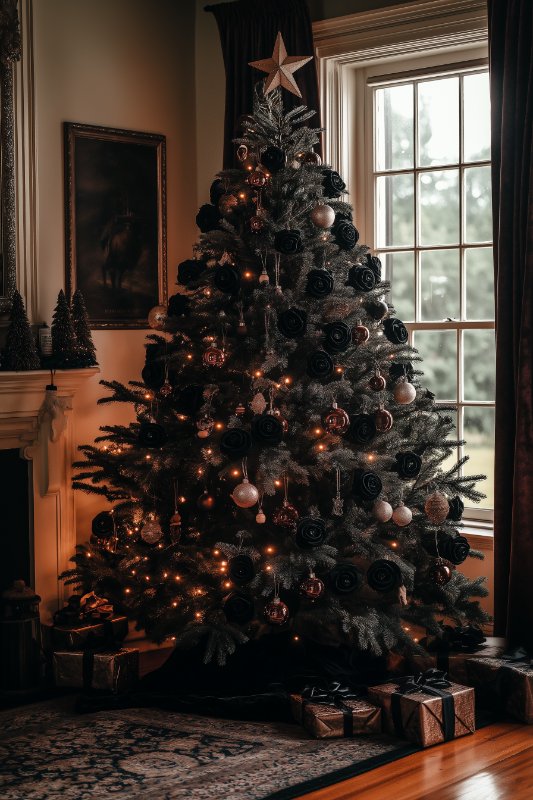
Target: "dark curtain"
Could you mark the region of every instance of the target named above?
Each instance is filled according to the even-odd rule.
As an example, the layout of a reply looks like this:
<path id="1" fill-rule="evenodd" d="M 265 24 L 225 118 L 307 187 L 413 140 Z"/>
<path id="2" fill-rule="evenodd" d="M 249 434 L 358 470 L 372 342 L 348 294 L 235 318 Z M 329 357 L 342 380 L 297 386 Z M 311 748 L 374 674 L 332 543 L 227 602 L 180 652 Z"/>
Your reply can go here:
<path id="1" fill-rule="evenodd" d="M 496 390 L 495 501 L 495 633 L 507 635 L 512 643 L 523 643 L 533 650 L 533 161 L 532 157 L 533 115 L 533 4 L 531 0 L 488 0 L 489 26 L 489 53 L 492 117 L 492 165 L 496 314 L 497 383 Z"/>
<path id="2" fill-rule="evenodd" d="M 289 55 L 310 56 L 314 55 L 311 21 L 305 0 L 238 0 L 206 7 L 206 11 L 212 11 L 218 24 L 226 74 L 226 94 L 223 166 L 227 168 L 236 167 L 234 139 L 238 134 L 240 117 L 252 112 L 254 84 L 266 77 L 265 73 L 248 66 L 248 62 L 271 57 L 277 33 L 281 32 Z M 316 66 L 313 59 L 294 74 L 302 96 L 302 100 L 283 89 L 285 107 L 288 110 L 302 103 L 317 111 L 317 116 L 312 119 L 310 124 L 320 128 L 318 88 Z"/>

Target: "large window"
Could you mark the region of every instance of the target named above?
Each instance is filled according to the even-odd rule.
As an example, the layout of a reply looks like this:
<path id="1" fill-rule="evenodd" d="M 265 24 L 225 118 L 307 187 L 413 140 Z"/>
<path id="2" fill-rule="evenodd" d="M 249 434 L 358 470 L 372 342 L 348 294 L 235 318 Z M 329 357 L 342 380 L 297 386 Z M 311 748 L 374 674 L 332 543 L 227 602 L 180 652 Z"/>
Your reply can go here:
<path id="1" fill-rule="evenodd" d="M 489 517 L 493 506 L 493 461 L 495 368 L 490 155 L 490 106 L 487 68 L 475 65 L 452 69 L 433 69 L 418 71 L 415 77 L 368 79 L 372 100 L 373 169 L 372 182 L 374 246 L 383 261 L 387 278 L 392 284 L 392 300 L 400 317 L 408 324 L 413 345 L 418 348 L 424 360 L 424 383 L 434 392 L 438 401 L 457 403 L 457 437 L 468 441 L 456 456 L 468 455 L 467 474 L 486 473 L 487 479 L 478 486 L 487 496 L 482 509 L 471 512 L 477 517 Z"/>

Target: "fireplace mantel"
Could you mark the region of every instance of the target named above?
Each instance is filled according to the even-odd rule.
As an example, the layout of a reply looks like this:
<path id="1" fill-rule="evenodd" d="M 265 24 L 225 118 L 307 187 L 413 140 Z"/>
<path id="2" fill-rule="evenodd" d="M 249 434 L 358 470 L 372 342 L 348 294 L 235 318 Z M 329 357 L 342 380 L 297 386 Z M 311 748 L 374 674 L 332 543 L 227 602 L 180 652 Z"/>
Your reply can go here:
<path id="1" fill-rule="evenodd" d="M 51 616 L 63 600 L 63 588 L 58 579 L 59 573 L 66 569 L 76 544 L 76 536 L 72 479 L 72 463 L 75 457 L 76 445 L 74 434 L 75 395 L 88 379 L 99 373 L 98 367 L 55 371 L 53 380 L 66 422 L 64 430 L 56 441 L 52 441 L 49 421 L 40 417 L 46 387 L 51 381 L 50 371 L 44 370 L 21 372 L 0 372 L 0 449 L 19 449 L 21 457 L 30 461 L 33 489 L 30 493 L 33 504 L 30 514 L 30 527 L 33 531 L 35 591 L 42 597 L 41 609 L 44 621 Z"/>

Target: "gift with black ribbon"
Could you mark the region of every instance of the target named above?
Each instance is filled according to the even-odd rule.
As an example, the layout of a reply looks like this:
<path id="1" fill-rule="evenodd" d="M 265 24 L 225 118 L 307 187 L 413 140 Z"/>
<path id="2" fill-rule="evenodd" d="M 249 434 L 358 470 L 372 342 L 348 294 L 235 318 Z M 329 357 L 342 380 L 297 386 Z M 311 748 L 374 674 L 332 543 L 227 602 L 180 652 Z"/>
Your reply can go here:
<path id="1" fill-rule="evenodd" d="M 316 738 L 330 738 L 351 737 L 355 735 L 377 733 L 381 730 L 381 710 L 362 697 L 363 691 L 344 686 L 337 681 L 308 685 L 298 694 L 291 694 L 291 707 L 294 718 L 305 727 L 308 732 Z"/>
<path id="2" fill-rule="evenodd" d="M 419 644 L 427 652 L 409 654 L 407 661 L 407 667 L 409 671 L 424 672 L 432 667 L 445 672 L 452 681 L 463 684 L 468 682 L 466 664 L 469 659 L 476 657 L 498 657 L 505 651 L 505 639 L 492 637 L 486 638 L 481 630 L 473 626 L 444 626 L 440 636 L 423 638 Z"/>
<path id="3" fill-rule="evenodd" d="M 96 647 L 115 647 L 128 635 L 128 621 L 125 616 L 113 617 L 115 618 L 97 620 L 85 619 L 72 624 L 56 623 L 50 630 L 52 649 L 83 649 L 90 645 Z M 59 616 L 59 620 L 64 618 Z"/>
<path id="4" fill-rule="evenodd" d="M 369 688 L 369 699 L 381 707 L 383 713 L 384 727 L 386 731 L 399 737 L 409 739 L 424 747 L 453 739 L 475 731 L 474 706 L 474 690 L 449 681 L 443 671 L 432 668 L 423 673 L 403 677 L 393 682 Z"/>
<path id="5" fill-rule="evenodd" d="M 77 651 L 58 651 L 53 653 L 53 665 L 54 677 L 56 686 L 82 689 L 87 693 L 95 691 L 118 694 L 128 691 L 135 686 L 139 678 L 139 650 L 134 648 L 125 648 L 118 646 L 92 646 L 89 641 L 89 646 Z"/>
<path id="6" fill-rule="evenodd" d="M 469 682 L 475 687 L 480 704 L 509 715 L 527 724 L 533 724 L 533 658 L 524 647 L 518 646 L 495 658 L 476 658 L 469 661 L 467 666 Z"/>

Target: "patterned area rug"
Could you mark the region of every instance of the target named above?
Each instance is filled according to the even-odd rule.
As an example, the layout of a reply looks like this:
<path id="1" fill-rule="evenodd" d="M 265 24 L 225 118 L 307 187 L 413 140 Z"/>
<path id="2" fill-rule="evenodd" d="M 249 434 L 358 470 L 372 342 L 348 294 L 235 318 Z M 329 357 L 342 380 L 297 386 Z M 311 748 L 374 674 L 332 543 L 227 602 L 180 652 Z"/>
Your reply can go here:
<path id="1" fill-rule="evenodd" d="M 112 797 L 116 800 L 141 797 L 150 800 L 287 800 L 416 751 L 416 747 L 382 736 L 314 741 L 298 726 L 279 723 L 245 723 L 190 715 L 147 708 L 120 710 L 81 715 L 74 713 L 74 697 L 65 697 L 0 713 L 0 797 L 5 800 L 89 800 Z"/>

